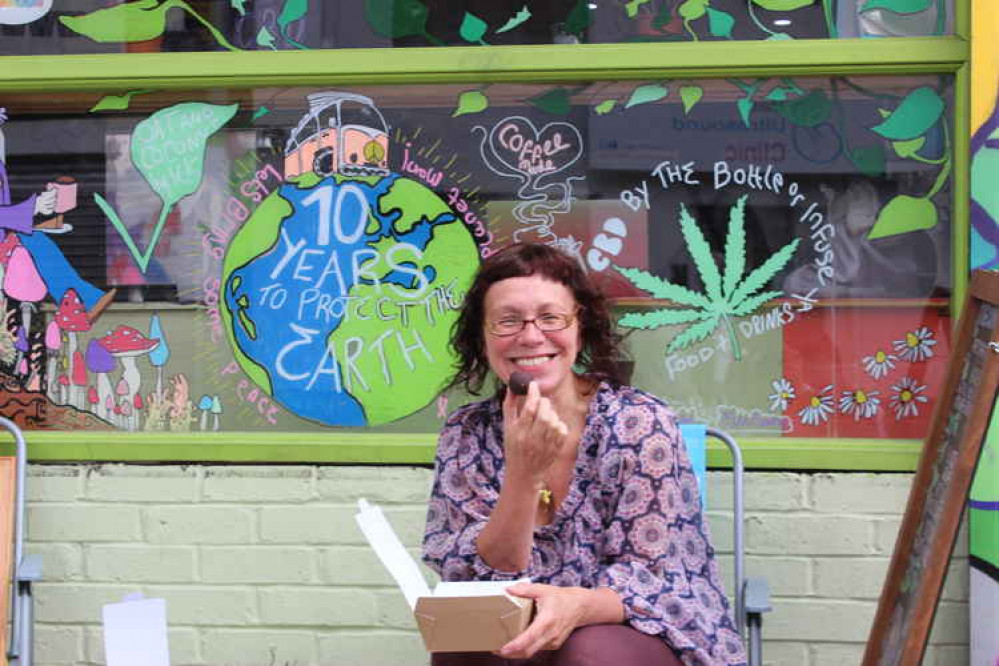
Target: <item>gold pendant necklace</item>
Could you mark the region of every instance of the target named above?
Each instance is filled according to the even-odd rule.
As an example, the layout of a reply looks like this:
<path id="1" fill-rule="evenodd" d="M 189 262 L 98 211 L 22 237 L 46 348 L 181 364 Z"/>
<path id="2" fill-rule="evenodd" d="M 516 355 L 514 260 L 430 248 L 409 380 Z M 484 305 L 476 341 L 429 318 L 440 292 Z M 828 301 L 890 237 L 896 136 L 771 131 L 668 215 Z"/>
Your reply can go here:
<path id="1" fill-rule="evenodd" d="M 547 488 L 542 488 L 539 492 L 539 499 L 542 505 L 547 508 L 553 504 L 553 500 L 552 491 Z"/>

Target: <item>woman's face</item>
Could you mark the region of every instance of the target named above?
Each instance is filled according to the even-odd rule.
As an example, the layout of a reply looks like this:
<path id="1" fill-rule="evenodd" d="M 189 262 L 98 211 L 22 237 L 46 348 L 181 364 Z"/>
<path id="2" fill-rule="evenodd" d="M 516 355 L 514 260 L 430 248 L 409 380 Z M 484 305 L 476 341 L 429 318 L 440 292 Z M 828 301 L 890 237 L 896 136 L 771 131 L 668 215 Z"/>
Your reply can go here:
<path id="1" fill-rule="evenodd" d="M 506 337 L 499 337 L 490 332 L 490 324 L 505 319 L 533 319 L 549 315 L 576 315 L 578 305 L 570 290 L 563 284 L 538 276 L 507 278 L 494 284 L 486 292 L 484 303 L 484 336 L 487 361 L 493 371 L 503 382 L 507 382 L 514 369 L 526 372 L 537 382 L 542 395 L 551 396 L 564 386 L 572 386 L 572 369 L 581 347 L 580 328 L 576 320 L 564 330 L 543 332 L 532 323 L 527 323 L 520 332 Z"/>

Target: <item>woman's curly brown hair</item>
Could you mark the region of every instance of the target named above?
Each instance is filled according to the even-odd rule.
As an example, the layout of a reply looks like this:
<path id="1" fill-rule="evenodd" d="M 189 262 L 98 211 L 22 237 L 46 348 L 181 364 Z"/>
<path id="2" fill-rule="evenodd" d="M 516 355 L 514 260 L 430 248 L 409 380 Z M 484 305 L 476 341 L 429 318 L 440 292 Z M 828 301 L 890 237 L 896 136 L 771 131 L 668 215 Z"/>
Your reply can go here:
<path id="1" fill-rule="evenodd" d="M 592 282 L 577 261 L 565 253 L 548 245 L 533 243 L 519 243 L 505 247 L 484 260 L 465 298 L 463 307 L 452 329 L 451 342 L 459 357 L 456 363 L 456 373 L 446 388 L 462 386 L 471 394 L 478 395 L 490 370 L 485 356 L 484 335 L 484 302 L 487 291 L 494 284 L 508 278 L 538 276 L 565 285 L 573 295 L 580 308 L 578 321 L 581 327 L 581 349 L 576 361 L 587 377 L 606 381 L 616 387 L 622 383 L 619 367 L 620 353 L 618 347 L 618 338 L 614 332 L 606 299 L 600 290 Z"/>

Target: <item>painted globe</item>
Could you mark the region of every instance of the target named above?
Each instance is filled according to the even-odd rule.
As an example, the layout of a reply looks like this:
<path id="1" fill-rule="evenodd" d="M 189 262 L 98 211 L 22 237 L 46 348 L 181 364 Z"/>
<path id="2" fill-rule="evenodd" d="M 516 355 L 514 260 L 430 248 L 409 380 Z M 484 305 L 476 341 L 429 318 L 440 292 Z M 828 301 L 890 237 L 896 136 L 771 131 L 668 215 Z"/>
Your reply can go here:
<path id="1" fill-rule="evenodd" d="M 308 174 L 290 180 L 262 201 L 228 246 L 223 267 L 223 319 L 235 357 L 245 373 L 277 402 L 300 417 L 333 426 L 359 426 L 384 424 L 415 412 L 432 401 L 454 368 L 448 334 L 479 262 L 477 246 L 469 230 L 443 200 L 423 184 L 397 175 L 350 178 Z"/>

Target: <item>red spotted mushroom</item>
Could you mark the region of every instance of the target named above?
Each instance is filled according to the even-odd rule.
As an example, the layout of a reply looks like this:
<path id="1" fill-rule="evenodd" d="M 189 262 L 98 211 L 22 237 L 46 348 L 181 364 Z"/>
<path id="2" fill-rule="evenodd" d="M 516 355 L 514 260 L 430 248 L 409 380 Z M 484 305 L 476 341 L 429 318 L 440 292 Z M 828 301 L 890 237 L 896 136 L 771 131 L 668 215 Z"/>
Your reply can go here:
<path id="1" fill-rule="evenodd" d="M 68 344 L 67 357 L 71 360 L 71 364 L 76 363 L 78 346 L 77 333 L 88 331 L 92 328 L 84 306 L 75 289 L 66 289 L 55 315 L 54 320 L 58 327 L 68 334 Z M 70 389 L 69 403 L 78 408 L 84 408 L 82 393 L 75 386 Z M 74 376 L 80 371 L 71 365 L 69 375 Z"/>
<path id="2" fill-rule="evenodd" d="M 159 344 L 159 340 L 147 338 L 138 330 L 130 326 L 120 325 L 112 332 L 98 341 L 111 355 L 121 361 L 123 368 L 122 380 L 127 384 L 127 398 L 130 404 L 140 387 L 140 374 L 136 364 L 136 357 L 150 353 Z"/>

